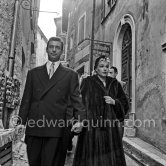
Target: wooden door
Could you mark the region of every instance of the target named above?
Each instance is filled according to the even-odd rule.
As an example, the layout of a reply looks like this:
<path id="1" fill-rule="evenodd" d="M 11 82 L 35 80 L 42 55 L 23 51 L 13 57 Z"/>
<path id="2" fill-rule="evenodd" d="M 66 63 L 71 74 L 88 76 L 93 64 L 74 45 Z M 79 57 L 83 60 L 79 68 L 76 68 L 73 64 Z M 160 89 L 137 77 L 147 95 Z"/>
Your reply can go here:
<path id="1" fill-rule="evenodd" d="M 129 25 L 130 24 L 126 24 L 125 26 L 125 30 L 122 42 L 122 71 L 121 80 L 127 83 L 126 84 L 126 85 L 124 90 L 128 97 L 130 102 L 130 106 L 131 106 L 132 100 L 132 36 L 131 29 Z"/>

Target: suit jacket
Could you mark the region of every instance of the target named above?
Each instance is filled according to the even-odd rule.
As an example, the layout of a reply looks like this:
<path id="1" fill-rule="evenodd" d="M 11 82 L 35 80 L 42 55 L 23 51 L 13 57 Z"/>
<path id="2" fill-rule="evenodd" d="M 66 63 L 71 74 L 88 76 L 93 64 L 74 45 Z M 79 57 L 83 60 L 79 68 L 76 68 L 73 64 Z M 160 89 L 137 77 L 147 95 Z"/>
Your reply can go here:
<path id="1" fill-rule="evenodd" d="M 63 133 L 65 126 L 65 120 L 67 119 L 66 114 L 69 97 L 73 107 L 75 111 L 75 115 L 81 122 L 85 117 L 85 110 L 80 96 L 78 76 L 77 73 L 70 69 L 63 67 L 61 63 L 50 80 L 47 73 L 46 65 L 41 66 L 33 69 L 28 72 L 23 96 L 20 108 L 19 115 L 22 121 L 22 124 L 27 124 L 26 129 L 26 133 L 27 135 L 47 137 L 61 137 Z"/>

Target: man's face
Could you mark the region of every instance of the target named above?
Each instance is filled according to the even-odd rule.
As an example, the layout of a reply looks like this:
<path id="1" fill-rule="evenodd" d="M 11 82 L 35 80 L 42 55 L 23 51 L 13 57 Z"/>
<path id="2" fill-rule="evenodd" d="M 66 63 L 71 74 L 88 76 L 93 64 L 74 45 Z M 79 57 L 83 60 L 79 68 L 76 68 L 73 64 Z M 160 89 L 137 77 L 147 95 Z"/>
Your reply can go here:
<path id="1" fill-rule="evenodd" d="M 113 78 L 116 78 L 117 74 L 112 67 L 110 70 L 109 68 L 109 76 Z"/>
<path id="2" fill-rule="evenodd" d="M 48 60 L 52 62 L 54 62 L 59 61 L 61 55 L 63 51 L 62 48 L 61 42 L 57 41 L 50 41 L 46 50 L 48 54 Z"/>

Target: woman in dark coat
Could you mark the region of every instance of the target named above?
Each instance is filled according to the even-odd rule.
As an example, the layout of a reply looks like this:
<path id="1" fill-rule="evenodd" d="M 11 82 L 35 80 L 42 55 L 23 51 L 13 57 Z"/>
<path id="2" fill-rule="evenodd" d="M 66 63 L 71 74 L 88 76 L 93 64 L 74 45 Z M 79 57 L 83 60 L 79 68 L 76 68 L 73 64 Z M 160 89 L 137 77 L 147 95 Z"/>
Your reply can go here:
<path id="1" fill-rule="evenodd" d="M 123 149 L 122 140 L 118 129 L 119 121 L 117 120 L 123 121 L 125 115 L 128 110 L 128 102 L 124 92 L 119 82 L 115 79 L 107 76 L 109 68 L 109 62 L 105 56 L 102 56 L 96 59 L 94 69 L 97 75 L 90 76 L 84 79 L 81 86 L 81 91 L 84 105 L 85 105 L 87 113 L 87 120 L 83 129 L 82 133 L 78 136 L 78 140 L 74 159 L 73 166 L 126 166 L 125 158 Z"/>

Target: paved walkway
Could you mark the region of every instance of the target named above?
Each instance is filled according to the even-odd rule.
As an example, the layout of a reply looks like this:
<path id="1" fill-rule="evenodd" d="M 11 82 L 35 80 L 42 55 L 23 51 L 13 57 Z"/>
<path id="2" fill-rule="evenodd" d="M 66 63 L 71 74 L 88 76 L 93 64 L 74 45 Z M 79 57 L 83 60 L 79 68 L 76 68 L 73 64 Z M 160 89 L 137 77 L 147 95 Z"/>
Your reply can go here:
<path id="1" fill-rule="evenodd" d="M 26 147 L 25 143 L 21 142 L 18 142 L 17 144 L 13 146 L 13 166 L 29 166 L 27 159 L 26 148 Z"/>
<path id="2" fill-rule="evenodd" d="M 28 164 L 26 152 L 26 147 L 25 143 L 21 142 L 18 142 L 15 146 L 14 144 L 13 151 L 14 151 L 13 154 L 13 166 L 29 166 Z M 65 166 L 72 166 L 73 156 L 74 158 L 74 153 L 70 154 L 68 154 L 66 159 L 66 163 Z M 139 166 L 136 162 L 126 155 L 126 158 L 127 166 Z M 74 137 L 73 142 L 75 146 L 77 140 L 76 137 Z M 73 152 L 74 151 L 75 147 L 74 145 Z"/>
<path id="3" fill-rule="evenodd" d="M 14 149 L 13 156 L 13 166 L 29 166 L 27 159 L 26 149 L 26 145 L 24 143 L 20 142 L 14 147 L 13 151 Z M 72 152 L 71 154 L 67 154 L 66 161 L 66 162 L 65 166 L 72 166 L 72 163 L 74 155 Z"/>

